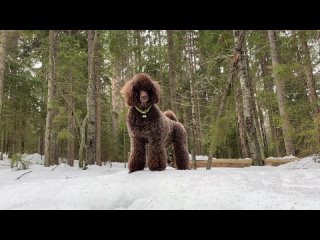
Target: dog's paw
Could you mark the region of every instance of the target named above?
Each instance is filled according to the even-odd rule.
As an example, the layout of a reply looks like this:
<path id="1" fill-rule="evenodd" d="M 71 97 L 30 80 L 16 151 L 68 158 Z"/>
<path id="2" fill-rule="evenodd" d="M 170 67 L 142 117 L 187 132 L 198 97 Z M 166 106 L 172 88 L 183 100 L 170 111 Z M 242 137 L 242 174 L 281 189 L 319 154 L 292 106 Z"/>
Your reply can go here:
<path id="1" fill-rule="evenodd" d="M 137 171 L 141 171 L 145 169 L 143 168 L 129 168 L 129 173 L 128 171 L 129 174 Z"/>
<path id="2" fill-rule="evenodd" d="M 149 170 L 152 171 L 162 171 L 166 169 L 166 166 L 149 166 Z"/>

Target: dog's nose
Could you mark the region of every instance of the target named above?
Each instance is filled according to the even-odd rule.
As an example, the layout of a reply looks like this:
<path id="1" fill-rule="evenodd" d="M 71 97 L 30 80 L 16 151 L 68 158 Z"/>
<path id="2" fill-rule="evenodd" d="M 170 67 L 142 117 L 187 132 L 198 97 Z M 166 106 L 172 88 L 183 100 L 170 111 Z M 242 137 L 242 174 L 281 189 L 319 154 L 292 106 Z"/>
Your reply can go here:
<path id="1" fill-rule="evenodd" d="M 146 99 L 147 101 L 148 97 L 147 95 L 143 95 L 142 97 L 141 95 L 141 100 L 145 101 Z"/>
<path id="2" fill-rule="evenodd" d="M 140 96 L 140 100 L 141 102 L 145 102 L 148 101 L 149 98 L 147 93 L 143 91 L 141 91 Z"/>

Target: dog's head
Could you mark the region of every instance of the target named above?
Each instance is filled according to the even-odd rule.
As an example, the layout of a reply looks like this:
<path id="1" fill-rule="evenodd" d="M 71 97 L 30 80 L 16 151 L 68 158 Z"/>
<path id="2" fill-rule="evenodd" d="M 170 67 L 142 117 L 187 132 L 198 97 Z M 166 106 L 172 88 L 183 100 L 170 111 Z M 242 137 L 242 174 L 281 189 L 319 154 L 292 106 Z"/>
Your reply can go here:
<path id="1" fill-rule="evenodd" d="M 148 75 L 143 73 L 136 74 L 133 78 L 126 82 L 121 91 L 121 93 L 123 96 L 127 105 L 130 106 L 135 106 L 143 109 L 148 107 L 153 104 L 157 104 L 159 101 L 161 92 L 159 84 L 155 81 L 151 79 L 152 78 Z"/>

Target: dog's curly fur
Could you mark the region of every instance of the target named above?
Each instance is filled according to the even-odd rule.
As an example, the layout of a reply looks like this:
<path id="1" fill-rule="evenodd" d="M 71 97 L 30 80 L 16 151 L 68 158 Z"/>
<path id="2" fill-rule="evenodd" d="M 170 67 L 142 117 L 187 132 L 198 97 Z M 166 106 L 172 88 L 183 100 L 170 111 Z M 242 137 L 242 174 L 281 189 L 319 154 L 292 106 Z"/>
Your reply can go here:
<path id="1" fill-rule="evenodd" d="M 169 110 L 163 113 L 162 113 L 157 105 L 160 99 L 161 90 L 159 84 L 148 75 L 143 73 L 139 73 L 130 80 L 126 82 L 121 91 L 126 103 L 129 107 L 127 121 L 128 132 L 130 137 L 131 147 L 129 161 L 128 165 L 129 169 L 129 173 L 144 169 L 146 162 L 146 144 L 149 144 L 147 160 L 147 165 L 150 170 L 155 171 L 160 171 L 165 169 L 167 165 L 166 147 L 173 145 L 174 157 L 176 168 L 182 170 L 189 169 L 189 156 L 187 146 L 187 138 L 185 129 L 181 123 L 177 121 L 175 114 Z M 140 101 L 141 92 L 147 93 L 148 97 L 148 101 L 144 103 Z M 150 105 L 151 107 L 148 113 L 144 114 L 146 117 L 136 109 L 144 110 L 148 109 Z"/>

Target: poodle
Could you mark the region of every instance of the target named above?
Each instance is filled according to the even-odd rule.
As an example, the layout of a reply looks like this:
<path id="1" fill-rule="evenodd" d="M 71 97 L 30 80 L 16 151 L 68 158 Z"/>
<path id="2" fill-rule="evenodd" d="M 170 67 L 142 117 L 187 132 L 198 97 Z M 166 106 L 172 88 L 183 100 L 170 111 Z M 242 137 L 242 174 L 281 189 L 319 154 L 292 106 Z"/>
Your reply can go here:
<path id="1" fill-rule="evenodd" d="M 129 173 L 145 169 L 146 164 L 151 171 L 161 171 L 165 169 L 167 164 L 166 148 L 173 144 L 173 155 L 175 162 L 176 169 L 183 170 L 190 169 L 189 162 L 189 156 L 187 146 L 187 138 L 186 131 L 182 124 L 178 122 L 176 116 L 172 111 L 168 110 L 162 113 L 157 104 L 159 102 L 161 91 L 159 84 L 148 75 L 143 73 L 139 73 L 130 80 L 126 82 L 121 91 L 126 103 L 129 107 L 127 118 L 127 125 L 131 146 L 128 164 Z M 146 145 L 149 145 L 146 157 Z"/>

